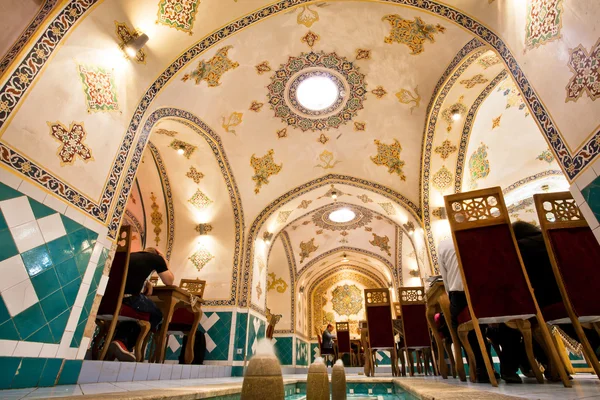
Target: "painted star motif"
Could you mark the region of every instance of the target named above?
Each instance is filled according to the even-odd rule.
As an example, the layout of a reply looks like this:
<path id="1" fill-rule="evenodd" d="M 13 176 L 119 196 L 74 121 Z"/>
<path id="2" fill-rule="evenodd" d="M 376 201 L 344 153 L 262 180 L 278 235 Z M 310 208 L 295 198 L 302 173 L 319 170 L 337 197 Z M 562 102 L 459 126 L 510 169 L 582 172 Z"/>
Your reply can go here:
<path id="1" fill-rule="evenodd" d="M 370 92 L 375 95 L 378 99 L 380 99 L 387 94 L 387 91 L 381 86 L 376 86 L 378 87 Z"/>
<path id="2" fill-rule="evenodd" d="M 255 66 L 256 70 L 259 75 L 261 75 L 272 70 L 270 66 L 268 61 L 264 61 L 259 64 Z"/>
<path id="3" fill-rule="evenodd" d="M 444 160 L 448 158 L 450 154 L 451 154 L 457 151 L 457 147 L 453 145 L 452 144 L 449 140 L 443 140 L 442 145 L 435 148 L 435 153 L 439 154 L 442 159 Z"/>
<path id="4" fill-rule="evenodd" d="M 492 129 L 494 129 L 500 126 L 500 125 L 502 114 L 496 118 L 495 117 L 492 121 Z"/>
<path id="5" fill-rule="evenodd" d="M 264 104 L 265 103 L 263 103 L 256 101 L 252 101 L 252 102 L 249 108 L 250 111 L 259 112 L 262 108 Z"/>
<path id="6" fill-rule="evenodd" d="M 362 122 L 354 122 L 354 130 L 357 131 L 365 131 L 366 127 L 366 123 Z"/>
<path id="7" fill-rule="evenodd" d="M 320 40 L 320 35 L 316 34 L 309 30 L 307 34 L 301 38 L 301 42 L 305 43 L 310 47 L 312 48 L 315 44 L 316 42 Z"/>
<path id="8" fill-rule="evenodd" d="M 319 142 L 324 145 L 325 144 L 329 141 L 329 139 L 326 135 L 322 134 L 321 134 L 318 140 L 318 142 Z"/>
<path id="9" fill-rule="evenodd" d="M 285 138 L 287 137 L 287 128 L 284 128 L 280 130 L 277 130 L 277 135 L 278 139 Z"/>
<path id="10" fill-rule="evenodd" d="M 50 135 L 55 139 L 61 143 L 61 145 L 58 150 L 57 154 L 61 162 L 61 166 L 74 164 L 76 157 L 78 156 L 85 162 L 94 160 L 90 148 L 83 143 L 87 134 L 84 129 L 83 123 L 72 122 L 68 130 L 61 122 L 56 122 L 52 123 L 48 122 L 50 129 Z"/>
<path id="11" fill-rule="evenodd" d="M 371 55 L 371 51 L 370 50 L 362 49 L 357 49 L 356 52 L 356 60 L 366 60 L 370 59 Z"/>

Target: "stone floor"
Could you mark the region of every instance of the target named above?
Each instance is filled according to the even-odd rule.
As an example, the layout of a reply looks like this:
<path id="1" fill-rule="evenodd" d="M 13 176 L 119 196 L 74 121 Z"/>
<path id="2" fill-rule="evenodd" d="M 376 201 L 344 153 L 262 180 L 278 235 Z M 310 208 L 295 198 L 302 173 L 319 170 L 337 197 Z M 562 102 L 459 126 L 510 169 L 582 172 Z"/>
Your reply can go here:
<path id="1" fill-rule="evenodd" d="M 170 399 L 187 400 L 226 395 L 240 392 L 242 382 L 242 378 L 225 378 L 126 382 L 85 384 L 50 388 L 26 389 L 0 391 L 0 399 L 12 400 L 37 398 L 100 399 L 112 398 L 141 400 L 148 399 Z M 562 384 L 548 383 L 541 385 L 532 380 L 526 379 L 523 385 L 508 385 L 502 382 L 497 389 L 487 384 L 474 384 L 452 379 L 444 380 L 439 377 L 430 377 L 398 378 L 399 383 L 410 392 L 419 394 L 422 399 L 448 400 L 463 399 L 493 400 L 498 399 L 562 399 L 600 399 L 600 380 L 590 374 L 581 374 L 576 376 L 571 389 L 562 388 Z M 359 375 L 349 374 L 347 378 L 351 381 L 390 381 L 393 377 L 381 375 L 376 378 L 369 378 Z M 285 375 L 284 379 L 287 384 L 305 380 L 307 375 Z"/>

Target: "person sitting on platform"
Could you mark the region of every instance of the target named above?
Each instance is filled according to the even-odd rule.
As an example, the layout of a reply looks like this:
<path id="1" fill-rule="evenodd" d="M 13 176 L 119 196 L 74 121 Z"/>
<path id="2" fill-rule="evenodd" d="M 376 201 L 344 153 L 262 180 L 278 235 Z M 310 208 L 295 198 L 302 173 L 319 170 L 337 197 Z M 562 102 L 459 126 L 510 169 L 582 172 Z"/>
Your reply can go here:
<path id="1" fill-rule="evenodd" d="M 562 302 L 562 297 L 554 275 L 552 267 L 542 232 L 538 227 L 527 222 L 519 221 L 512 224 L 514 232 L 525 268 L 529 277 L 538 304 L 541 309 L 554 304 Z M 597 354 L 600 354 L 600 336 L 593 329 L 583 329 L 590 344 Z M 548 373 L 548 360 L 546 355 L 538 344 L 534 340 L 534 355 L 539 362 L 547 368 L 544 372 L 547 379 L 551 379 Z M 559 327 L 568 335 L 577 341 L 577 335 L 572 324 L 560 324 Z"/>
<path id="2" fill-rule="evenodd" d="M 456 331 L 458 327 L 458 316 L 468 305 L 461 276 L 453 240 L 449 238 L 441 241 L 438 248 L 439 269 L 449 297 L 452 328 Z M 518 357 L 520 334 L 516 338 L 511 329 L 502 324 L 497 328 L 492 328 L 481 324 L 482 333 L 486 336 L 490 336 L 503 347 L 502 355 L 499 355 L 501 363 L 501 377 L 508 383 L 522 383 L 521 379 L 516 372 L 518 368 Z M 489 379 L 476 335 L 474 330 L 470 330 L 468 337 L 476 360 L 476 381 L 488 383 Z M 486 348 L 491 361 L 490 344 L 486 341 Z"/>
<path id="3" fill-rule="evenodd" d="M 123 303 L 129 306 L 138 312 L 150 314 L 151 331 L 156 331 L 163 319 L 162 312 L 149 297 L 152 293 L 152 286 L 148 279 L 155 270 L 162 282 L 166 285 L 172 285 L 174 281 L 174 274 L 169 270 L 166 258 L 158 249 L 150 247 L 143 251 L 130 253 L 129 265 L 124 294 Z M 121 361 L 136 361 L 133 349 L 140 331 L 138 324 L 132 320 L 119 323 L 108 351 L 107 360 L 117 359 Z"/>

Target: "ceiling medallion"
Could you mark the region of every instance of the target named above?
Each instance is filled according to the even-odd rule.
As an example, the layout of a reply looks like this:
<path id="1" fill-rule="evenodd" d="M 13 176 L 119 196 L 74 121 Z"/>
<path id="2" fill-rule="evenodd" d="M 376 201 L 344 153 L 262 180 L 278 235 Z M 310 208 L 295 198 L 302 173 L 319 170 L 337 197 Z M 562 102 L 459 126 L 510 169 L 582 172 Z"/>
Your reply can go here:
<path id="1" fill-rule="evenodd" d="M 312 216 L 313 223 L 318 227 L 332 231 L 340 231 L 351 230 L 363 227 L 371 223 L 374 214 L 369 210 L 365 208 L 348 204 L 337 204 L 337 203 L 322 208 L 316 211 Z M 355 214 L 350 220 L 345 218 L 341 219 L 335 218 L 341 209 L 349 210 L 348 215 Z M 344 221 L 346 222 L 336 222 L 333 220 Z M 333 218 L 329 217 L 333 214 Z"/>
<path id="2" fill-rule="evenodd" d="M 271 78 L 271 83 L 267 86 L 269 103 L 277 116 L 290 126 L 306 131 L 320 131 L 338 127 L 351 121 L 362 108 L 367 92 L 364 74 L 360 73 L 358 68 L 345 58 L 334 53 L 312 52 L 303 53 L 298 57 L 290 57 L 286 63 L 281 65 Z M 336 95 L 331 102 L 321 109 L 319 107 L 311 108 L 306 107 L 298 98 L 300 84 L 311 78 L 325 78 L 335 85 Z"/>

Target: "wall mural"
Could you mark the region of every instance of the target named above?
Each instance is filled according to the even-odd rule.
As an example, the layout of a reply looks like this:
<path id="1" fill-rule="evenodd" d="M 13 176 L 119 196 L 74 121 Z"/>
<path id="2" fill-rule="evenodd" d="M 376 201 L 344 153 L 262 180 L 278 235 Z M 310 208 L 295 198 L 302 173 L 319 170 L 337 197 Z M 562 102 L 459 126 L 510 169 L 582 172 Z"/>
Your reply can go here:
<path id="1" fill-rule="evenodd" d="M 342 286 L 337 286 L 332 292 L 332 297 L 331 301 L 333 306 L 333 310 L 338 314 L 344 316 L 350 316 L 354 314 L 358 314 L 363 307 L 363 291 L 359 289 L 356 285 L 350 285 L 346 284 Z"/>
<path id="2" fill-rule="evenodd" d="M 197 86 L 203 81 L 207 82 L 208 87 L 215 87 L 220 85 L 220 80 L 225 72 L 239 67 L 239 63 L 233 61 L 228 58 L 228 53 L 232 46 L 225 46 L 217 51 L 217 53 L 209 61 L 201 60 L 198 65 L 197 68 L 190 73 L 186 74 L 181 79 L 185 82 L 192 78 Z"/>
<path id="3" fill-rule="evenodd" d="M 572 101 L 577 101 L 585 92 L 591 100 L 595 100 L 600 97 L 600 68 L 598 64 L 600 57 L 600 38 L 591 48 L 589 53 L 581 44 L 570 51 L 568 66 L 573 74 L 566 87 L 566 97 L 565 102 Z"/>
<path id="4" fill-rule="evenodd" d="M 377 147 L 377 155 L 370 157 L 374 164 L 380 166 L 386 166 L 388 169 L 388 173 L 398 175 L 403 182 L 407 179 L 403 172 L 403 168 L 406 163 L 400 159 L 400 153 L 402 149 L 401 145 L 397 139 L 394 139 L 394 143 L 390 145 L 383 143 L 376 139 L 373 141 Z"/>
<path id="5" fill-rule="evenodd" d="M 60 158 L 60 166 L 73 165 L 78 157 L 85 162 L 94 161 L 91 150 L 84 142 L 87 135 L 82 122 L 72 122 L 68 128 L 60 122 L 49 122 L 47 123 L 50 128 L 50 136 L 52 137 L 61 144 L 57 151 L 57 156 Z M 23 172 L 30 172 L 30 169 Z"/>
<path id="6" fill-rule="evenodd" d="M 379 236 L 375 233 L 372 233 L 374 239 L 368 242 L 375 247 L 378 247 L 381 251 L 387 253 L 390 257 L 391 255 L 389 242 L 389 238 L 387 235 L 383 236 Z"/>
<path id="7" fill-rule="evenodd" d="M 276 290 L 277 292 L 282 294 L 286 292 L 288 285 L 283 279 L 284 278 L 277 278 L 275 273 L 271 272 L 272 273 L 268 273 L 267 287 L 267 291 Z"/>
<path id="8" fill-rule="evenodd" d="M 200 0 L 161 0 L 159 3 L 157 22 L 184 32 L 188 33 L 192 35 L 192 30 L 195 18 L 197 13 Z"/>
<path id="9" fill-rule="evenodd" d="M 314 244 L 314 242 L 315 238 L 312 238 L 308 241 L 302 241 L 300 244 L 300 250 L 301 250 L 299 254 L 300 258 L 300 263 L 303 263 L 305 259 L 310 257 L 310 254 L 316 251 L 319 247 Z"/>
<path id="10" fill-rule="evenodd" d="M 99 67 L 83 65 L 78 65 L 78 69 L 82 82 L 84 90 L 88 112 L 111 111 L 119 111 L 116 86 L 114 80 L 114 71 Z"/>
<path id="11" fill-rule="evenodd" d="M 525 31 L 525 46 L 526 50 L 531 50 L 561 37 L 560 30 L 562 26 L 563 0 L 529 0 L 527 3 L 527 15 Z"/>
<path id="12" fill-rule="evenodd" d="M 262 186 L 269 184 L 268 178 L 273 175 L 277 175 L 282 169 L 282 164 L 277 165 L 274 161 L 274 150 L 270 149 L 265 156 L 259 158 L 255 157 L 255 153 L 251 157 L 250 164 L 254 170 L 255 174 L 252 179 L 255 183 L 255 188 L 254 192 L 258 194 Z"/>
<path id="13" fill-rule="evenodd" d="M 433 43 L 436 41 L 434 35 L 438 33 L 444 33 L 445 28 L 439 24 L 427 24 L 419 17 L 415 17 L 414 21 L 407 20 L 396 14 L 392 15 L 383 16 L 382 21 L 387 21 L 391 26 L 390 35 L 384 38 L 385 43 L 390 44 L 396 42 L 408 46 L 411 51 L 410 55 L 418 55 L 424 51 L 424 45 L 426 41 Z"/>

